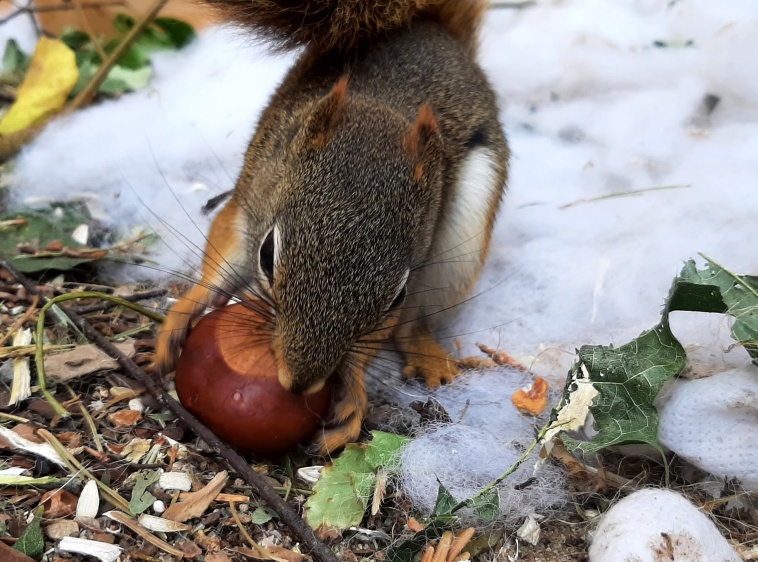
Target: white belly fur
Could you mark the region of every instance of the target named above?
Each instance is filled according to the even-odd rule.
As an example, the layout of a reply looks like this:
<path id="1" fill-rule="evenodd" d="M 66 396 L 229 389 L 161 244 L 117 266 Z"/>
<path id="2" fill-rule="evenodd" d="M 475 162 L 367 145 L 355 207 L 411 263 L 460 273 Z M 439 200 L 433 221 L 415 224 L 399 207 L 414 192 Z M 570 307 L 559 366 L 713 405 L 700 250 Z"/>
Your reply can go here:
<path id="1" fill-rule="evenodd" d="M 487 231 L 490 214 L 502 191 L 501 166 L 495 153 L 487 147 L 477 147 L 472 149 L 461 165 L 454 191 L 446 210 L 441 211 L 444 222 L 438 226 L 436 238 L 430 251 L 426 266 L 420 269 L 414 279 L 414 286 L 409 291 L 415 302 L 409 304 L 425 316 L 450 307 L 466 299 L 478 279 L 485 257 L 484 248 L 488 235 Z"/>

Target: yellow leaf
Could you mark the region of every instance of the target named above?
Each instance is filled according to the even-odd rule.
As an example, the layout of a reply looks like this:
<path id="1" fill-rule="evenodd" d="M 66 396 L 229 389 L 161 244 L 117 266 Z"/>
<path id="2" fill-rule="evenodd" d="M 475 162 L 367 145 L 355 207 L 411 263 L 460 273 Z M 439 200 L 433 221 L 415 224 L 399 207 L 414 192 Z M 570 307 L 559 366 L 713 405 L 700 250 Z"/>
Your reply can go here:
<path id="1" fill-rule="evenodd" d="M 68 96 L 78 81 L 79 73 L 76 63 L 75 53 L 61 41 L 42 37 L 39 41 L 33 55 L 27 75 L 18 90 L 17 99 L 0 122 L 0 136 L 23 130 L 37 123 L 63 107 Z"/>

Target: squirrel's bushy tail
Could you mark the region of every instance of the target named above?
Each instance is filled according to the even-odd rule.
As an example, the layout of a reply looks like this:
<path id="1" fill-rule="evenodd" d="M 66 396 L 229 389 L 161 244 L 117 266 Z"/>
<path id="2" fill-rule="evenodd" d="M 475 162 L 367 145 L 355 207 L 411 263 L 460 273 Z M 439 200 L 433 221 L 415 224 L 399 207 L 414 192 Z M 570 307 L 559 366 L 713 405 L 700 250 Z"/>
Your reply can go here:
<path id="1" fill-rule="evenodd" d="M 487 5 L 487 0 L 205 0 L 210 4 L 219 8 L 226 17 L 255 30 L 260 36 L 273 42 L 276 47 L 286 49 L 308 44 L 324 50 L 348 50 L 381 37 L 391 31 L 409 25 L 414 19 L 433 19 L 439 21 L 448 28 L 453 35 L 470 47 L 475 44 L 478 24 Z"/>

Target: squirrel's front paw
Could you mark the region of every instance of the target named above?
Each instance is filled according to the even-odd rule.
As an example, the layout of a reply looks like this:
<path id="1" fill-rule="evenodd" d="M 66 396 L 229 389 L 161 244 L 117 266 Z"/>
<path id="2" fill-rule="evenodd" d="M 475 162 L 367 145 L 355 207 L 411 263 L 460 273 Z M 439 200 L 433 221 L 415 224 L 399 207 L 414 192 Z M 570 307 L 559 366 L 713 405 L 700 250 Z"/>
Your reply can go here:
<path id="1" fill-rule="evenodd" d="M 156 368 L 158 372 L 164 375 L 174 370 L 182 346 L 187 337 L 189 326 L 189 322 L 186 315 L 182 314 L 178 314 L 173 311 L 166 317 L 158 332 L 156 343 L 155 360 Z"/>
<path id="2" fill-rule="evenodd" d="M 457 360 L 443 351 L 443 355 L 436 355 L 426 356 L 420 355 L 413 357 L 409 356 L 407 365 L 402 372 L 403 379 L 418 378 L 424 378 L 428 388 L 437 388 L 443 383 L 447 384 L 453 381 L 454 377 L 460 373 L 460 369 Z"/>
<path id="3" fill-rule="evenodd" d="M 366 408 L 366 403 L 362 398 L 348 394 L 333 405 L 330 415 L 322 432 L 316 436 L 307 449 L 308 454 L 315 455 L 327 455 L 334 452 L 348 444 L 356 441 L 360 435 L 363 420 Z"/>

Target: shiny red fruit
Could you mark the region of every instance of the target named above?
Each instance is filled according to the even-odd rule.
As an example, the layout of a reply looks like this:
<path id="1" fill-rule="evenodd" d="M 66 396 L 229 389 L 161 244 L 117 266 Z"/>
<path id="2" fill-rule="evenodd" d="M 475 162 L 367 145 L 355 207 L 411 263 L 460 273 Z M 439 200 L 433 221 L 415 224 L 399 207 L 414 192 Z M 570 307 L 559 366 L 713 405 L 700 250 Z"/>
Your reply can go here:
<path id="1" fill-rule="evenodd" d="M 305 396 L 292 394 L 281 386 L 277 378 L 277 369 L 271 346 L 270 330 L 265 328 L 266 319 L 255 304 L 239 303 L 216 310 L 202 318 L 190 333 L 177 366 L 175 379 L 176 389 L 181 403 L 221 439 L 244 452 L 258 454 L 281 453 L 292 449 L 323 426 L 323 419 L 330 407 L 332 390 L 329 384 L 318 392 Z"/>

